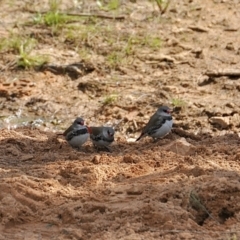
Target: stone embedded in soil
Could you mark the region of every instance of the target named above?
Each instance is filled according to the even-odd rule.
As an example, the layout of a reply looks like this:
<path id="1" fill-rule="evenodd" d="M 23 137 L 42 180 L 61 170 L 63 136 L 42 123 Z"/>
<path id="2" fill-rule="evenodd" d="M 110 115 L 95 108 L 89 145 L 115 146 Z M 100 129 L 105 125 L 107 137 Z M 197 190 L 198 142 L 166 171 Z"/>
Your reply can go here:
<path id="1" fill-rule="evenodd" d="M 230 124 L 230 118 L 228 117 L 212 117 L 211 116 L 210 121 L 212 124 L 216 124 L 220 126 L 222 128 L 227 128 Z"/>
<path id="2" fill-rule="evenodd" d="M 239 127 L 240 123 L 240 115 L 236 113 L 231 117 L 230 121 L 233 126 Z"/>
<path id="3" fill-rule="evenodd" d="M 139 161 L 139 159 L 134 155 L 130 155 L 128 154 L 123 157 L 123 162 L 128 163 L 138 163 Z"/>
<path id="4" fill-rule="evenodd" d="M 92 160 L 93 163 L 95 164 L 99 164 L 101 157 L 100 155 L 95 155 Z"/>
<path id="5" fill-rule="evenodd" d="M 144 192 L 143 191 L 140 187 L 134 186 L 132 187 L 131 188 L 127 190 L 127 194 L 130 195 L 140 195 Z"/>
<path id="6" fill-rule="evenodd" d="M 181 138 L 177 140 L 172 142 L 165 147 L 165 150 L 171 151 L 181 155 L 190 155 L 194 153 L 195 151 L 195 147 L 191 144 L 184 138 Z"/>
<path id="7" fill-rule="evenodd" d="M 20 161 L 28 161 L 33 159 L 34 157 L 34 155 L 30 154 L 25 155 L 21 156 Z"/>

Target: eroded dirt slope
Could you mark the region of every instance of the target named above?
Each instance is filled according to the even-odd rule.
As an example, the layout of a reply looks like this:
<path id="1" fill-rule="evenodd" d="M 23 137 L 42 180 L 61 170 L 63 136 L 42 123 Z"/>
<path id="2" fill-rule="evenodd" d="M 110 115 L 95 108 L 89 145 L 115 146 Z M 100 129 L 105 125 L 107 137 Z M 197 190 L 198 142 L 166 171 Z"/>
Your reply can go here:
<path id="1" fill-rule="evenodd" d="M 1 130 L 1 181 L 0 188 L 1 210 L 0 208 L 2 238 L 13 239 L 124 239 L 202 239 L 204 234 L 204 239 L 228 239 L 239 237 L 239 193 L 240 189 L 239 162 L 240 158 L 239 145 L 240 141 L 238 135 L 229 135 L 215 138 L 200 136 L 198 140 L 186 138 L 190 145 L 186 145 L 181 137 L 172 133 L 168 138 L 156 144 L 148 141 L 130 144 L 119 140 L 112 148 L 114 153 L 95 153 L 90 143 L 86 144 L 83 152 L 78 152 L 74 150 L 60 138 L 52 134 L 25 128 L 10 131 L 6 130 Z"/>

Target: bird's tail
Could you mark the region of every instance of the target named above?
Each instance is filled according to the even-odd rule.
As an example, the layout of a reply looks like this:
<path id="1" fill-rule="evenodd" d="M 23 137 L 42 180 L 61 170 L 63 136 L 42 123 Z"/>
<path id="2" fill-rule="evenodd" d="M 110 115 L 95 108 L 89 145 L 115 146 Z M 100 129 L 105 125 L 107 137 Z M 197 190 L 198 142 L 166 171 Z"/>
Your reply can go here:
<path id="1" fill-rule="evenodd" d="M 144 133 L 140 133 L 142 134 L 135 140 L 138 141 L 144 136 Z"/>

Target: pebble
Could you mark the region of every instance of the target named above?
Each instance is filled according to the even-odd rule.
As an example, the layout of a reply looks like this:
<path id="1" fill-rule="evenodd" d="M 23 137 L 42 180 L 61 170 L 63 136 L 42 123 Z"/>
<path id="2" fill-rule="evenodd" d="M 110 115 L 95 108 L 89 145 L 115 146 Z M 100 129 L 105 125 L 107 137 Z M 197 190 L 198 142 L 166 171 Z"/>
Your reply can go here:
<path id="1" fill-rule="evenodd" d="M 230 124 L 230 118 L 228 117 L 222 117 L 214 116 L 216 117 L 211 117 L 210 120 L 210 122 L 214 124 L 218 124 L 219 126 L 223 128 L 227 128 Z"/>

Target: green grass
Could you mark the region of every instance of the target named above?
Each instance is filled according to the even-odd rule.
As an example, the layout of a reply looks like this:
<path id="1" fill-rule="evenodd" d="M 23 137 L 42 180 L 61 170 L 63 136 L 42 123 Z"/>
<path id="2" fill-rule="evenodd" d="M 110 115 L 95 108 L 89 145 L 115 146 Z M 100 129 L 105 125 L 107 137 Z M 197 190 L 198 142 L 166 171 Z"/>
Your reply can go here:
<path id="1" fill-rule="evenodd" d="M 124 64 L 127 60 L 124 55 L 120 52 L 116 51 L 112 51 L 107 55 L 106 60 L 106 61 L 109 66 L 110 67 L 114 69 L 115 69 L 119 66 Z"/>
<path id="2" fill-rule="evenodd" d="M 118 97 L 118 94 L 111 94 L 109 95 L 108 95 L 104 98 L 103 103 L 104 105 L 108 105 L 117 101 Z"/>
<path id="3" fill-rule="evenodd" d="M 186 102 L 183 100 L 178 98 L 174 98 L 171 100 L 171 104 L 175 107 L 185 107 L 186 106 Z"/>
<path id="4" fill-rule="evenodd" d="M 171 0 L 149 0 L 152 2 L 156 3 L 158 7 L 161 14 L 165 13 L 169 5 Z"/>
<path id="5" fill-rule="evenodd" d="M 145 37 L 145 45 L 149 47 L 150 48 L 155 49 L 153 50 L 158 49 L 161 47 L 161 39 L 159 37 L 155 37 L 147 36 L 149 37 Z"/>
<path id="6" fill-rule="evenodd" d="M 62 2 L 61 0 L 49 0 L 48 4 L 51 12 L 55 12 L 58 11 Z"/>
<path id="7" fill-rule="evenodd" d="M 66 29 L 64 33 L 63 33 L 65 40 L 74 42 L 78 44 L 85 43 L 89 41 L 91 41 L 91 39 L 99 37 L 103 37 L 100 35 L 103 35 L 104 31 L 104 30 L 94 24 L 87 24 L 89 25 L 74 26 L 70 26 L 67 28 Z"/>
<path id="8" fill-rule="evenodd" d="M 117 10 L 120 6 L 120 0 L 111 0 L 106 4 L 105 5 L 101 2 L 103 1 L 98 1 L 98 5 L 100 9 L 107 11 Z"/>
<path id="9" fill-rule="evenodd" d="M 155 50 L 159 49 L 161 46 L 162 41 L 161 40 L 159 37 L 153 36 L 143 36 L 135 35 L 131 35 L 127 38 L 129 39 L 122 39 L 125 40 L 127 43 L 127 47 L 125 48 L 128 53 L 133 53 L 131 52 L 140 48 L 138 47 L 147 47 L 152 49 Z"/>
<path id="10" fill-rule="evenodd" d="M 40 66 L 44 63 L 48 61 L 48 57 L 41 55 L 32 55 L 31 53 L 34 48 L 37 44 L 37 40 L 36 39 L 25 36 L 11 34 L 10 37 L 0 39 L 0 52 L 11 52 L 15 54 L 16 56 L 16 63 L 18 67 L 26 68 L 30 68 Z"/>
<path id="11" fill-rule="evenodd" d="M 115 68 L 120 65 L 128 64 L 132 56 L 134 56 L 136 52 L 142 51 L 141 50 L 141 49 L 146 48 L 150 48 L 154 50 L 159 50 L 161 46 L 161 39 L 158 37 L 152 36 L 154 37 L 148 36 L 139 36 L 133 35 L 121 37 L 114 36 L 114 34 L 110 33 L 109 39 L 108 37 L 109 52 L 106 57 L 106 60 L 109 66 Z M 115 43 L 117 42 L 118 44 Z"/>
<path id="12" fill-rule="evenodd" d="M 57 28 L 63 28 L 65 25 L 67 23 L 76 21 L 77 17 L 73 16 L 69 16 L 58 12 L 59 11 L 54 12 L 50 11 L 45 14 L 42 14 L 38 13 L 33 19 L 33 23 L 36 24 L 40 24 L 48 26 L 51 26 Z"/>
<path id="13" fill-rule="evenodd" d="M 29 53 L 22 51 L 24 52 L 21 52 L 17 60 L 17 66 L 23 68 L 33 68 L 41 66 L 45 63 L 48 62 L 48 57 L 46 56 L 38 55 L 32 56 L 28 54 Z"/>
<path id="14" fill-rule="evenodd" d="M 18 54 L 23 46 L 24 45 L 25 47 L 29 47 L 35 44 L 36 40 L 28 37 L 15 34 L 10 34 L 10 36 L 6 38 L 1 38 L 0 41 L 0 51 L 3 52 L 12 52 Z"/>
<path id="15" fill-rule="evenodd" d="M 64 14 L 60 13 L 59 11 L 61 3 L 61 1 L 59 0 L 49 0 L 48 4 L 49 6 L 49 11 L 43 14 L 39 13 L 34 16 L 33 20 L 33 24 L 36 24 L 45 25 L 49 27 L 53 27 L 53 30 L 56 30 L 61 29 L 65 27 L 67 23 L 72 22 L 73 22 L 82 17 L 75 16 L 71 16 Z"/>

